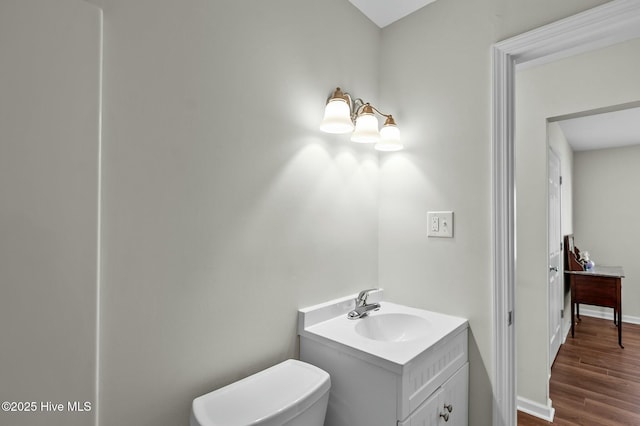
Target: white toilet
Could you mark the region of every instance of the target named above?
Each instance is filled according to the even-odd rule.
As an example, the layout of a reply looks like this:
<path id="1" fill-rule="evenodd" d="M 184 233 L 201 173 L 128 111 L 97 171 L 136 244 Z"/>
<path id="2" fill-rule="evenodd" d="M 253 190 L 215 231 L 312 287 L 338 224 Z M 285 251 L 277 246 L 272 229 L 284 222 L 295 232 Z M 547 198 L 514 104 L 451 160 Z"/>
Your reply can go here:
<path id="1" fill-rule="evenodd" d="M 225 387 L 193 399 L 190 426 L 247 426 L 251 425 L 268 426 L 323 426 L 331 384 L 329 374 L 319 368 L 301 361 L 290 359 Z"/>

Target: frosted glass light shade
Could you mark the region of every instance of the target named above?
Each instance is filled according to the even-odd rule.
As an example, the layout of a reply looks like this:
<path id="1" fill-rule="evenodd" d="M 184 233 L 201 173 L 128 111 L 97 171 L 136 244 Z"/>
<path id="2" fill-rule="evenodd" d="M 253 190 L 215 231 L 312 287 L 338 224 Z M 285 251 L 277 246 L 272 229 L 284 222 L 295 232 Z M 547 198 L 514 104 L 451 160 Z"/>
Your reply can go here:
<path id="1" fill-rule="evenodd" d="M 372 113 L 361 113 L 356 120 L 355 129 L 351 137 L 351 141 L 359 143 L 377 143 L 380 139 L 380 134 L 378 130 L 378 120 Z"/>
<path id="2" fill-rule="evenodd" d="M 400 136 L 400 132 L 398 128 L 395 124 L 386 124 L 380 131 L 380 141 L 375 145 L 375 149 L 379 151 L 395 151 L 402 150 L 403 147 Z"/>
<path id="3" fill-rule="evenodd" d="M 341 134 L 351 132 L 354 128 L 354 127 L 350 114 L 351 114 L 350 107 L 344 99 L 339 99 L 333 98 L 325 105 L 325 111 L 323 120 L 319 129 L 327 133 Z"/>

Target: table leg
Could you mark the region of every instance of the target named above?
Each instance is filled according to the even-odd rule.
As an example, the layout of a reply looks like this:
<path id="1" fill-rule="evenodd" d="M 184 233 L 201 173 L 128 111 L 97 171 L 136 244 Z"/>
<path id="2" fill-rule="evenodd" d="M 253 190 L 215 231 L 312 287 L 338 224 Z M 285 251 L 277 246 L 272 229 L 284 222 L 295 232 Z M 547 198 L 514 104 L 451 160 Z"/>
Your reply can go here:
<path id="1" fill-rule="evenodd" d="M 621 310 L 621 304 L 620 302 L 617 310 L 618 314 L 618 322 L 617 326 L 618 330 L 618 338 L 619 346 L 624 349 L 624 347 L 622 344 L 622 340 L 621 336 L 622 332 Z"/>
<path id="2" fill-rule="evenodd" d="M 574 311 L 575 309 L 573 301 L 571 303 L 571 333 L 572 339 L 574 336 L 575 322 Z"/>
<path id="3" fill-rule="evenodd" d="M 622 344 L 622 301 L 621 284 L 621 280 L 619 277 L 616 281 L 616 306 L 617 316 L 618 338 L 619 347 L 624 348 Z"/>

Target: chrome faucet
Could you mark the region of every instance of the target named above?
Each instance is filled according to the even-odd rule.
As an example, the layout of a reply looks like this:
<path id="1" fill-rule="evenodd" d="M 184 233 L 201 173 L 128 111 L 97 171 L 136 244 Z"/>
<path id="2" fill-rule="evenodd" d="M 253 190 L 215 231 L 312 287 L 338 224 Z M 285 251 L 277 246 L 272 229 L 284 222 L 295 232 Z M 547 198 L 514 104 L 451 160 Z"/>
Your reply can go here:
<path id="1" fill-rule="evenodd" d="M 368 315 L 372 311 L 377 311 L 381 307 L 379 303 L 374 303 L 368 304 L 367 299 L 372 292 L 380 290 L 374 288 L 361 291 L 355 300 L 355 309 L 348 313 L 348 318 L 352 320 L 362 318 Z"/>

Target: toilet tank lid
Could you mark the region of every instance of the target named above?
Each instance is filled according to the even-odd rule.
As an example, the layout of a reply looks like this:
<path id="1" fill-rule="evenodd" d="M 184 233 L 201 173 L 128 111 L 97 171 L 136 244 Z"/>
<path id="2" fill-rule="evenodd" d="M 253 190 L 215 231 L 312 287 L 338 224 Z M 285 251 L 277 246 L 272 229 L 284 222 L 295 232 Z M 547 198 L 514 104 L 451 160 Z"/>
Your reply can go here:
<path id="1" fill-rule="evenodd" d="M 192 415 L 201 426 L 220 426 L 281 425 L 307 409 L 324 395 L 330 389 L 330 378 L 327 372 L 305 362 L 290 359 L 224 387 L 194 399 L 192 406 Z"/>

